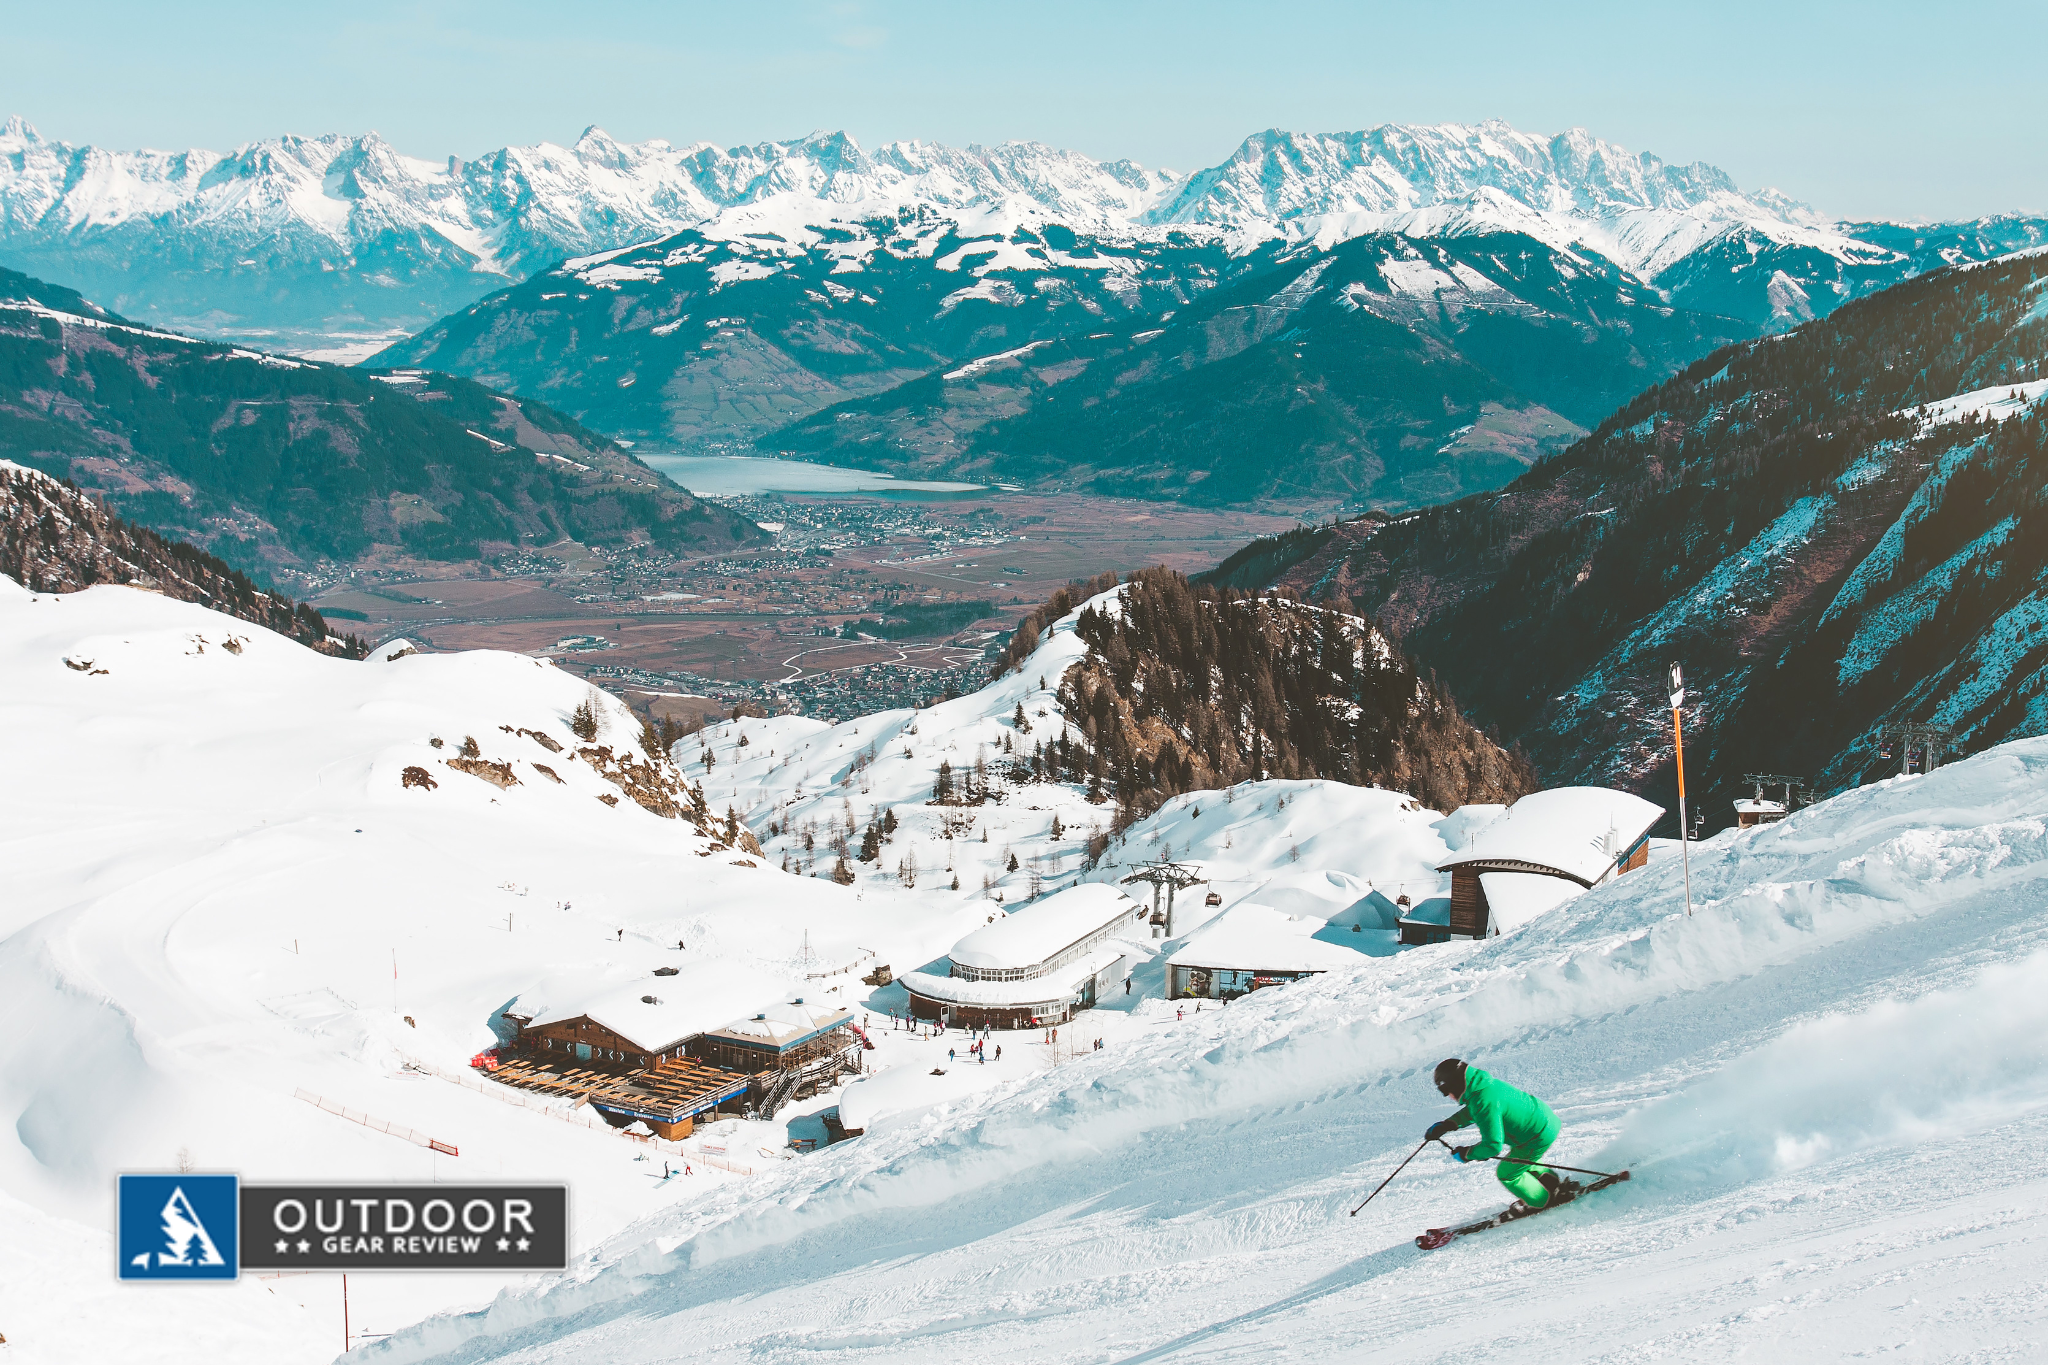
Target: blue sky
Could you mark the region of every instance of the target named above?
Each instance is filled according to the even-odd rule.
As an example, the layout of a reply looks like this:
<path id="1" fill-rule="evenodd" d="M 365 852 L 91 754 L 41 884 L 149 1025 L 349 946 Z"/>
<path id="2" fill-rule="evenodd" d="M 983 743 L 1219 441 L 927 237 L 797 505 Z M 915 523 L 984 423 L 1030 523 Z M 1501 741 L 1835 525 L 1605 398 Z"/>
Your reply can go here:
<path id="1" fill-rule="evenodd" d="M 1025 138 L 1182 170 L 1221 161 L 1246 134 L 1268 127 L 1317 130 L 1494 117 L 1543 133 L 1578 125 L 1632 150 L 1722 165 L 1747 189 L 1770 184 L 1839 216 L 1953 218 L 2019 208 L 2048 212 L 2048 3 L 1798 3 L 1465 5 L 1018 0 L 1001 3 L 418 3 L 82 3 L 59 6 L 7 0 L 0 16 L 0 113 L 20 112 L 50 137 L 120 148 L 225 147 L 282 132 L 378 131 L 404 151 L 431 159 L 541 140 L 568 142 L 593 122 L 620 138 L 735 144 L 845 127 L 866 145 L 904 136 L 959 143 Z"/>

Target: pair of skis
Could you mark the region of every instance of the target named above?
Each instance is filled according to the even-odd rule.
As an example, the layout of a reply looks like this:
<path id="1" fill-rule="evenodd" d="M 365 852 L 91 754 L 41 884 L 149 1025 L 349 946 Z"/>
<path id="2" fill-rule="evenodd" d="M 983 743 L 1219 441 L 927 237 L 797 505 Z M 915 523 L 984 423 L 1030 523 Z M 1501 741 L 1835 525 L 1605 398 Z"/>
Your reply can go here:
<path id="1" fill-rule="evenodd" d="M 1430 1229 L 1415 1239 L 1417 1246 L 1424 1250 L 1440 1249 L 1457 1238 L 1493 1228 L 1558 1207 L 1582 1196 L 1628 1180 L 1631 1172 L 1624 1170 L 1617 1173 L 1603 1175 L 1587 1184 L 1564 1178 L 1549 1201 L 1541 1207 L 1531 1207 L 1519 1201 L 1498 1214 L 1463 1226 Z"/>

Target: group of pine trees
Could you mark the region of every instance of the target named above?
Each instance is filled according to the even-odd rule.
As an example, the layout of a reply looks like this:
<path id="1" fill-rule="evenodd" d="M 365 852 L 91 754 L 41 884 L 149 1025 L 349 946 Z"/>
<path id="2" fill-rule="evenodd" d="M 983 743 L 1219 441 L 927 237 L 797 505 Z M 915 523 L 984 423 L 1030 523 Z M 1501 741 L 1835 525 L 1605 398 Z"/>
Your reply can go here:
<path id="1" fill-rule="evenodd" d="M 1107 571 L 1092 579 L 1075 581 L 1057 590 L 1049 600 L 1024 618 L 1013 633 L 990 676 L 1000 677 L 1014 670 L 1035 650 L 1045 629 L 1063 617 L 1078 604 L 1116 587 L 1120 579 L 1114 571 Z"/>
<path id="2" fill-rule="evenodd" d="M 68 593 L 101 583 L 134 584 L 179 600 L 195 602 L 272 630 L 317 650 L 350 658 L 365 657 L 368 645 L 354 636 L 335 636 L 318 610 L 280 594 L 259 589 L 247 576 L 207 552 L 121 519 L 67 480 L 25 470 L 0 472 L 0 572 L 35 592 Z"/>
<path id="3" fill-rule="evenodd" d="M 1119 825 L 1148 813 L 1173 795 L 1269 777 L 1327 778 L 1406 791 L 1433 808 L 1448 810 L 1465 803 L 1510 801 L 1536 785 L 1533 769 L 1463 720 L 1451 698 L 1392 647 L 1370 623 L 1331 610 L 1194 583 L 1175 571 L 1156 569 L 1133 575 L 1116 610 L 1083 610 L 1075 626 L 1089 653 L 1061 682 L 1061 700 L 1078 736 L 1062 735 L 1047 750 L 1051 776 L 1088 783 L 1092 794 L 1116 800 Z"/>

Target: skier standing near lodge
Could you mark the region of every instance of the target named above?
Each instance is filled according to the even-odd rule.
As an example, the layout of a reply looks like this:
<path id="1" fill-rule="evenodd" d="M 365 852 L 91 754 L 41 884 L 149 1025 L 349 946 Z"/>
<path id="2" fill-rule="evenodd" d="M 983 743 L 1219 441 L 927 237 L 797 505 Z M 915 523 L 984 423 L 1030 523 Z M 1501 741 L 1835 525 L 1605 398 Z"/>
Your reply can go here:
<path id="1" fill-rule="evenodd" d="M 1438 1064 L 1432 1077 L 1439 1092 L 1462 1105 L 1453 1115 L 1430 1126 L 1425 1135 L 1426 1143 L 1468 1125 L 1477 1125 L 1480 1142 L 1451 1150 L 1459 1161 L 1481 1161 L 1506 1153 L 1496 1168 L 1497 1179 L 1529 1212 L 1546 1207 L 1559 1191 L 1559 1177 L 1537 1162 L 1555 1142 L 1561 1129 L 1555 1113 L 1540 1099 L 1454 1057 Z"/>

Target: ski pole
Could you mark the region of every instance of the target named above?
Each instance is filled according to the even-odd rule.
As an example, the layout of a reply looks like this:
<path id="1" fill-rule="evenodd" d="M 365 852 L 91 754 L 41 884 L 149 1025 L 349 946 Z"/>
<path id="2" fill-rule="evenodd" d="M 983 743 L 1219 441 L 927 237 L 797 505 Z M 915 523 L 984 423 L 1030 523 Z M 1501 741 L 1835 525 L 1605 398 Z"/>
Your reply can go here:
<path id="1" fill-rule="evenodd" d="M 1382 1190 L 1408 1164 L 1434 1139 L 1427 1138 L 1377 1187 L 1361 1204 L 1350 1211 L 1350 1216 L 1354 1216 Z"/>
<path id="2" fill-rule="evenodd" d="M 1547 1169 L 1590 1175 L 1603 1178 L 1612 1178 L 1617 1174 L 1572 1167 L 1535 1158 L 1524 1163 L 1531 1166 L 1541 1166 Z M 1494 1162 L 1520 1160 L 1506 1154 L 1502 1154 L 1480 1159 Z"/>

